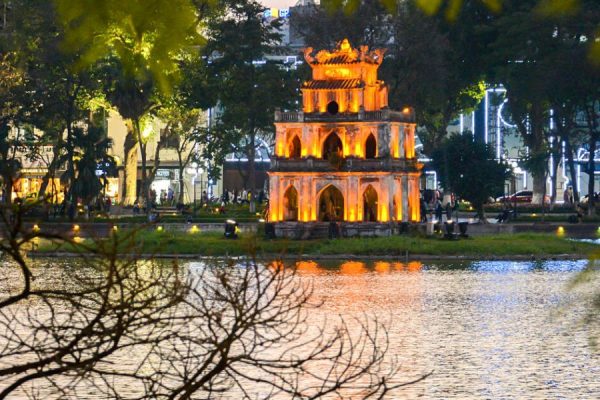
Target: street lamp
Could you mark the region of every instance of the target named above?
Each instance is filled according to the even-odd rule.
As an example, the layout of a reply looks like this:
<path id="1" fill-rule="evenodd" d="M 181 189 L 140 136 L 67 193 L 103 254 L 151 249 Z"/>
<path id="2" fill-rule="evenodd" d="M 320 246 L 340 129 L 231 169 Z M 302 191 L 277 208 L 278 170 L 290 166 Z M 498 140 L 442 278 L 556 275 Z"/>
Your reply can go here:
<path id="1" fill-rule="evenodd" d="M 198 175 L 202 176 L 204 171 L 201 165 L 200 165 L 195 161 L 191 163 L 191 165 L 186 171 L 188 175 L 192 175 L 191 181 L 193 188 L 193 213 L 195 216 L 196 212 L 197 202 L 197 197 L 196 192 L 197 194 L 196 186 Z M 202 180 L 200 182 L 202 191 Z"/>

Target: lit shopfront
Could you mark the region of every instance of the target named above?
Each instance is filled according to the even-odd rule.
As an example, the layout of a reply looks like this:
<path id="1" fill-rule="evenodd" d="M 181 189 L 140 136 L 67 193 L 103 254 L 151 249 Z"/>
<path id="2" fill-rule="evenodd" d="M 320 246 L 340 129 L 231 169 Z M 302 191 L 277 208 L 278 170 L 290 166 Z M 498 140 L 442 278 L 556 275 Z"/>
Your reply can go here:
<path id="1" fill-rule="evenodd" d="M 44 168 L 23 168 L 20 172 L 20 177 L 14 182 L 13 187 L 12 199 L 14 200 L 18 198 L 23 199 L 33 199 L 37 198 L 45 176 L 48 171 Z M 58 203 L 62 202 L 64 197 L 63 192 L 63 187 L 59 177 L 49 179 L 45 194 L 51 195 L 52 201 Z M 62 173 L 57 174 L 61 175 Z"/>

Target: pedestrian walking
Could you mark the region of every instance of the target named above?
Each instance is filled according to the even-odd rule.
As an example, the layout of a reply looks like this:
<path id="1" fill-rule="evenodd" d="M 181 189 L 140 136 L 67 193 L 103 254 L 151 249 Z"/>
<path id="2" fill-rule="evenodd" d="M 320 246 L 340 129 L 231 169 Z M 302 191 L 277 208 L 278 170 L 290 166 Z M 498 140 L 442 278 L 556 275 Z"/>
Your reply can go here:
<path id="1" fill-rule="evenodd" d="M 435 202 L 435 214 L 437 222 L 442 222 L 443 210 L 442 203 L 440 199 L 441 198 L 437 198 Z"/>

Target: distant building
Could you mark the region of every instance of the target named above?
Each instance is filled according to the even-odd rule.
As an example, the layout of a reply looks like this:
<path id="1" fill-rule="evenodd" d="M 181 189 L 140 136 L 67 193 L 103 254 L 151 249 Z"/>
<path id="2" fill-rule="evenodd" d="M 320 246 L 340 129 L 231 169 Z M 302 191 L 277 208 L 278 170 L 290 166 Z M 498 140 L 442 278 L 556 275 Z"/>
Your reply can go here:
<path id="1" fill-rule="evenodd" d="M 503 159 L 513 166 L 515 177 L 514 181 L 507 182 L 505 186 L 505 193 L 512 193 L 522 190 L 532 190 L 532 174 L 519 166 L 519 161 L 528 154 L 528 150 L 523 141 L 511 117 L 507 104 L 506 89 L 501 86 L 487 89 L 483 100 L 472 113 L 463 114 L 448 127 L 448 131 L 452 133 L 459 133 L 467 130 L 472 132 L 478 138 L 489 144 L 494 149 L 497 159 Z M 550 157 L 548 168 L 550 172 L 547 182 L 546 192 L 549 196 L 553 191 L 553 182 L 552 175 L 556 168 L 556 200 L 561 203 L 563 193 L 568 187 L 574 185 L 571 181 L 571 174 L 566 161 L 564 143 L 557 143 L 558 137 L 550 135 L 551 144 L 558 147 L 561 155 L 558 159 Z M 585 146 L 575 149 L 576 185 L 581 196 L 587 195 L 589 175 L 584 172 L 584 166 L 588 161 L 590 155 Z M 594 156 L 596 171 L 594 175 L 596 189 L 600 190 L 600 150 Z M 552 118 L 548 117 L 547 130 L 551 133 L 555 129 Z M 434 174 L 429 174 L 428 186 L 433 184 Z"/>

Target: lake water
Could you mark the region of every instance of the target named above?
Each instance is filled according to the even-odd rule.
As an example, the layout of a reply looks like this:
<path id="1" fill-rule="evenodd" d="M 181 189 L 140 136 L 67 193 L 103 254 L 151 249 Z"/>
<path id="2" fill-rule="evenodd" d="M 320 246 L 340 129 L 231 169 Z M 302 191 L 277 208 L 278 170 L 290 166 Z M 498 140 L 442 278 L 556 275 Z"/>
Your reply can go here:
<path id="1" fill-rule="evenodd" d="M 300 262 L 298 268 L 300 278 L 314 282 L 314 296 L 325 302 L 321 308 L 310 314 L 311 321 L 317 325 L 336 314 L 348 319 L 376 314 L 389 328 L 391 350 L 402 366 L 398 379 L 407 381 L 428 373 L 429 377 L 419 383 L 405 387 L 390 398 L 409 399 L 501 399 L 505 398 L 550 399 L 600 399 L 600 350 L 590 345 L 590 340 L 600 332 L 581 323 L 590 310 L 589 296 L 593 288 L 583 287 L 576 290 L 567 290 L 568 282 L 586 266 L 587 260 L 531 262 L 489 261 L 456 263 L 388 262 L 352 262 L 319 264 L 312 262 Z M 190 262 L 186 265 L 192 269 L 202 267 L 200 262 Z"/>

